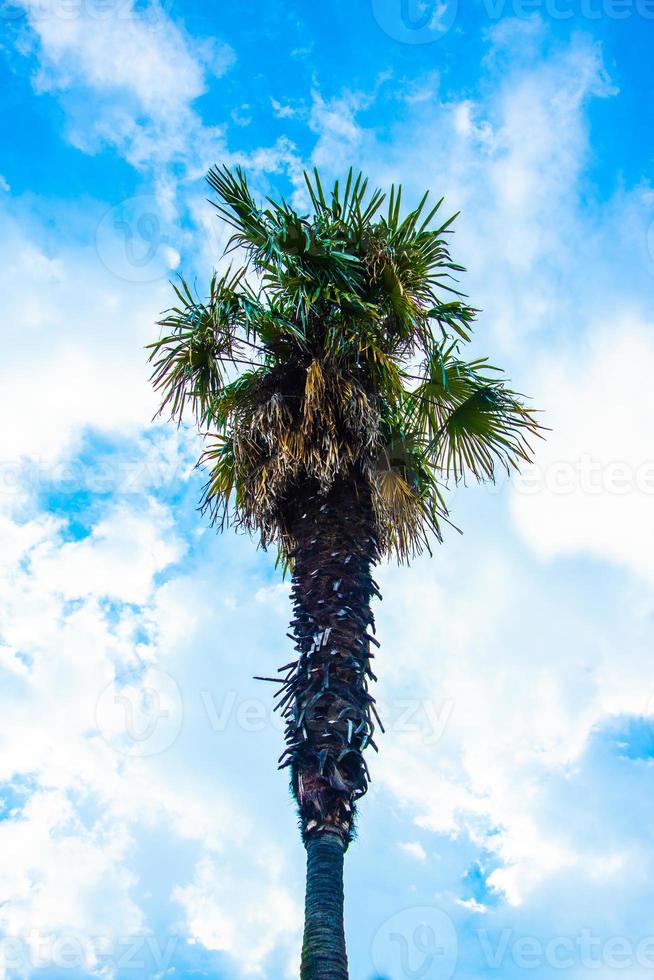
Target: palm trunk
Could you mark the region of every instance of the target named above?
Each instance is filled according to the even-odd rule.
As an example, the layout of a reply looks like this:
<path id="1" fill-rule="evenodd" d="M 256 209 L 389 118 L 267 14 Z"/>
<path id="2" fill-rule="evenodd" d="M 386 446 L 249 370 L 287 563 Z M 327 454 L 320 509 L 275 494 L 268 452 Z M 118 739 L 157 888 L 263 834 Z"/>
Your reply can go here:
<path id="1" fill-rule="evenodd" d="M 374 699 L 368 692 L 368 679 L 375 679 L 370 666 L 374 621 L 370 605 L 371 597 L 379 592 L 370 572 L 379 555 L 370 494 L 366 481 L 354 475 L 337 481 L 327 495 L 320 494 L 314 485 L 298 496 L 291 532 L 295 543 L 292 594 L 295 616 L 291 625 L 299 658 L 287 666 L 279 704 L 286 718 L 286 748 L 282 767 L 291 766 L 293 791 L 297 801 L 307 856 L 306 920 L 301 980 L 347 980 L 347 968 L 343 923 L 343 856 L 352 835 L 356 801 L 366 792 L 369 776 L 362 752 L 373 740 Z"/>
<path id="2" fill-rule="evenodd" d="M 343 918 L 343 879 L 344 843 L 338 835 L 327 833 L 311 837 L 307 842 L 307 868 L 304 934 L 301 969 L 301 980 L 347 980 L 348 973 Z"/>

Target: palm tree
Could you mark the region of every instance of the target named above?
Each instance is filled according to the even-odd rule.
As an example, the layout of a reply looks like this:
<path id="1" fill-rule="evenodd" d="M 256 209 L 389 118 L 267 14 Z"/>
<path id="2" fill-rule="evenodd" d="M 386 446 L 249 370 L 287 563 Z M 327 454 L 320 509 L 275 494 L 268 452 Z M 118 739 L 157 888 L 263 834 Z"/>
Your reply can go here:
<path id="1" fill-rule="evenodd" d="M 380 593 L 372 574 L 375 565 L 390 555 L 404 563 L 439 540 L 446 517 L 445 483 L 465 478 L 492 479 L 498 465 L 509 470 L 530 457 L 528 438 L 540 428 L 533 414 L 485 359 L 465 360 L 460 356 L 477 313 L 456 288 L 454 274 L 463 270 L 451 260 L 447 240 L 454 217 L 437 221 L 442 201 L 428 209 L 426 193 L 417 207 L 402 215 L 401 189 L 369 192 L 364 176 L 351 172 L 325 196 L 318 173 L 305 176 L 312 212 L 304 216 L 282 199 L 259 207 L 241 170 L 222 167 L 208 172 L 218 214 L 234 230 L 226 251 L 238 253 L 242 264 L 212 278 L 207 296 L 198 297 L 182 279 L 176 289 L 177 304 L 161 319 L 162 335 L 151 347 L 154 385 L 161 395 L 161 411 L 178 421 L 190 414 L 208 439 L 200 462 L 209 472 L 200 507 L 220 529 L 231 524 L 256 535 L 263 547 L 274 546 L 292 582 L 294 656 L 277 674 L 277 707 L 284 714 L 286 747 L 279 766 L 289 768 L 307 854 L 307 881 L 301 980 L 345 980 L 347 968 L 343 921 L 343 857 L 352 836 L 357 801 L 366 793 L 369 777 L 364 751 L 382 726 L 369 690 L 376 641 L 371 600 Z"/>

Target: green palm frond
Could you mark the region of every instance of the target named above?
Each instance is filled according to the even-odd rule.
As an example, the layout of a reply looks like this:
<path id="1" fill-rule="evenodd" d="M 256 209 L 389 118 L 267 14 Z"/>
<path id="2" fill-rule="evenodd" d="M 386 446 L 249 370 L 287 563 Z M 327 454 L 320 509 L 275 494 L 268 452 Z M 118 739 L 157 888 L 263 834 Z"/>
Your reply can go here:
<path id="1" fill-rule="evenodd" d="M 456 356 L 457 344 L 437 346 L 425 363 L 423 380 L 410 394 L 408 411 L 411 419 L 424 435 L 427 452 L 433 460 L 433 465 L 447 477 L 452 475 L 457 481 L 469 473 L 478 479 L 494 479 L 496 467 L 501 466 L 508 472 L 530 458 L 530 438 L 537 435 L 540 428 L 533 411 L 525 407 L 522 397 L 508 388 L 498 369 L 488 364 L 485 358 L 466 363 Z"/>
<path id="2" fill-rule="evenodd" d="M 447 416 L 440 432 L 430 450 L 434 451 L 437 463 L 448 476 L 451 472 L 457 481 L 468 472 L 479 480 L 495 478 L 495 470 L 498 465 L 508 473 L 531 459 L 530 437 L 536 434 L 539 427 L 532 411 L 524 407 L 517 395 L 499 383 L 478 386 Z"/>
<path id="3" fill-rule="evenodd" d="M 220 278 L 214 276 L 211 281 L 208 300 L 202 301 L 194 297 L 188 284 L 183 280 L 173 287 L 179 304 L 168 310 L 158 324 L 162 329 L 162 337 L 148 345 L 153 366 L 152 385 L 161 395 L 160 414 L 168 410 L 171 418 L 180 421 L 186 409 L 190 407 L 198 423 L 206 424 L 209 405 L 223 387 L 228 368 L 243 363 L 244 355 L 238 341 L 238 329 L 244 328 L 253 311 L 254 300 L 248 291 L 239 292 L 243 277 L 243 269 L 232 274 L 230 269 Z"/>
<path id="4" fill-rule="evenodd" d="M 368 196 L 368 181 L 361 172 L 354 175 L 353 167 L 349 169 L 342 193 L 339 180 L 335 182 L 331 194 L 326 196 L 323 190 L 318 170 L 314 168 L 313 175 L 303 174 L 315 212 L 320 218 L 341 226 L 343 236 L 352 241 L 360 242 L 364 232 L 371 223 L 385 200 L 385 194 L 377 189 Z"/>
<path id="5" fill-rule="evenodd" d="M 389 194 L 370 188 L 365 176 L 350 169 L 344 180 L 325 190 L 317 171 L 304 175 L 313 212 L 302 214 L 284 199 L 257 203 L 242 169 L 222 166 L 208 172 L 218 215 L 233 231 L 226 251 L 243 250 L 244 266 L 212 279 L 207 297 L 197 298 L 183 280 L 175 289 L 177 303 L 161 320 L 162 336 L 150 346 L 154 385 L 161 397 L 161 409 L 179 422 L 188 412 L 210 437 L 201 462 L 209 475 L 200 506 L 220 526 L 231 523 L 258 534 L 264 545 L 275 542 L 287 557 L 293 547 L 292 511 L 304 491 L 327 493 L 338 477 L 355 471 L 368 482 L 381 549 L 405 561 L 441 538 L 443 523 L 449 523 L 445 495 L 448 479 L 493 479 L 498 467 L 511 470 L 530 458 L 530 440 L 541 431 L 534 413 L 485 359 L 465 360 L 461 355 L 478 313 L 460 292 L 457 276 L 465 270 L 451 257 L 450 243 L 455 216 L 441 217 L 442 198 L 430 205 L 427 193 L 413 209 L 404 210 L 402 187 L 391 187 Z"/>
<path id="6" fill-rule="evenodd" d="M 269 219 L 257 205 L 249 189 L 246 178 L 240 167 L 236 167 L 232 173 L 227 166 L 209 169 L 207 181 L 219 196 L 219 202 L 211 202 L 227 225 L 235 230 L 228 248 L 238 245 L 251 249 L 264 250 L 269 247 L 274 230 L 270 225 Z"/>
<path id="7" fill-rule="evenodd" d="M 234 496 L 238 497 L 238 475 L 233 440 L 226 436 L 218 434 L 212 437 L 198 464 L 209 471 L 209 477 L 203 489 L 200 504 L 201 514 L 209 513 L 211 523 L 218 526 L 221 530 L 230 523 L 230 506 L 234 504 L 238 507 L 238 499 L 234 500 Z"/>

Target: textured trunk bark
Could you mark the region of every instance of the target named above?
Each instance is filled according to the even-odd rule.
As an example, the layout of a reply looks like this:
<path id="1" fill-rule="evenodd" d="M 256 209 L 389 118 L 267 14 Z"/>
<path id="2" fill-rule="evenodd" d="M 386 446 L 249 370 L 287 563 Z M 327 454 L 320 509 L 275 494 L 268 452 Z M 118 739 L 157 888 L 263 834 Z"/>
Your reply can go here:
<path id="1" fill-rule="evenodd" d="M 306 913 L 301 980 L 348 980 L 343 918 L 343 858 L 352 834 L 356 800 L 366 792 L 369 778 L 362 751 L 373 742 L 374 700 L 368 691 L 368 681 L 375 678 L 370 666 L 374 621 L 370 606 L 371 596 L 380 594 L 370 572 L 379 555 L 369 488 L 365 480 L 354 475 L 338 480 L 326 496 L 313 484 L 301 488 L 290 524 L 294 541 L 292 595 L 294 610 L 292 629 L 298 658 L 284 667 L 278 706 L 286 717 L 286 746 L 279 767 L 291 766 L 293 792 L 297 800 L 307 855 Z"/>
<path id="2" fill-rule="evenodd" d="M 311 837 L 307 842 L 307 867 L 304 935 L 301 968 L 301 980 L 347 980 L 348 972 L 343 919 L 343 881 L 344 843 L 339 835 L 331 833 Z"/>
<path id="3" fill-rule="evenodd" d="M 370 494 L 366 482 L 353 476 L 339 480 L 326 497 L 311 489 L 302 495 L 293 530 L 295 542 L 292 594 L 295 616 L 291 624 L 299 658 L 288 666 L 280 704 L 287 720 L 285 762 L 292 770 L 292 784 L 299 808 L 305 843 L 313 834 L 338 833 L 346 845 L 350 840 L 356 800 L 365 793 L 369 779 L 362 751 L 372 742 L 374 701 L 368 690 L 368 679 L 374 679 L 370 664 L 374 625 L 370 602 L 372 595 L 379 594 L 370 571 L 378 556 Z"/>

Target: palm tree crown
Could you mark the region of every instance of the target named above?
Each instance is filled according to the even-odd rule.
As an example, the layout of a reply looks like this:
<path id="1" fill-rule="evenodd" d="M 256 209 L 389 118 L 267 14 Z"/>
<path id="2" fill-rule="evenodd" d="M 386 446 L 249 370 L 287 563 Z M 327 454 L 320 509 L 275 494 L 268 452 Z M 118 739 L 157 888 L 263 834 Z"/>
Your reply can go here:
<path id="1" fill-rule="evenodd" d="M 217 212 L 234 230 L 227 250 L 240 249 L 244 264 L 212 278 L 208 296 L 198 299 L 183 280 L 176 289 L 178 304 L 162 318 L 163 335 L 152 345 L 153 381 L 161 396 L 161 409 L 179 421 L 188 412 L 210 436 L 202 461 L 210 470 L 201 505 L 220 526 L 231 522 L 258 534 L 264 547 L 275 542 L 286 560 L 295 546 L 292 516 L 308 480 L 324 495 L 339 477 L 356 470 L 369 487 L 379 556 L 394 554 L 402 562 L 427 547 L 448 515 L 442 490 L 448 478 L 493 478 L 497 464 L 508 469 L 529 458 L 528 437 L 539 430 L 534 415 L 485 359 L 463 361 L 459 351 L 469 339 L 476 313 L 455 287 L 454 273 L 463 270 L 451 260 L 447 240 L 455 216 L 439 224 L 440 202 L 428 209 L 426 193 L 418 206 L 403 216 L 401 188 L 369 193 L 366 179 L 350 170 L 342 187 L 337 181 L 326 196 L 317 172 L 306 178 L 313 213 L 304 216 L 283 200 L 258 207 L 241 169 L 212 168 L 207 179 L 218 196 Z"/>

